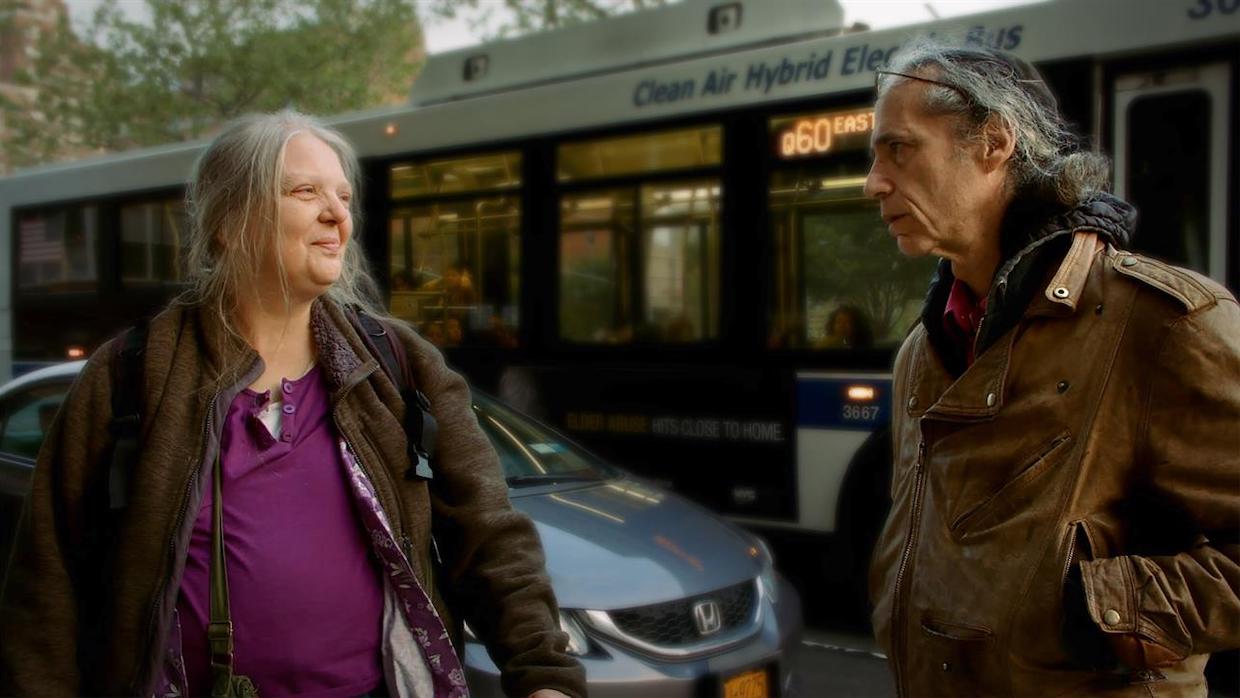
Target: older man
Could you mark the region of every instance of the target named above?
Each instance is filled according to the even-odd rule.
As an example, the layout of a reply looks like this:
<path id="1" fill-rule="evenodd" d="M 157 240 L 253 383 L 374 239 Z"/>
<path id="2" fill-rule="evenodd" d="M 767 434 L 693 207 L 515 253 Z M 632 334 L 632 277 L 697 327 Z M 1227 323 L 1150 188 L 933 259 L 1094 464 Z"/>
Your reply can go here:
<path id="1" fill-rule="evenodd" d="M 893 509 L 875 552 L 870 578 L 876 634 L 888 651 L 901 695 L 1206 695 L 1202 670 L 1210 653 L 1240 644 L 1240 309 L 1231 293 L 1205 277 L 1124 251 L 1136 215 L 1129 205 L 1107 194 L 1107 160 L 1080 149 L 1058 112 L 1055 99 L 1036 71 L 1019 59 L 991 52 L 921 43 L 903 49 L 879 76 L 872 167 L 865 186 L 904 255 L 942 257 L 921 317 L 898 354 L 895 366 Z"/>

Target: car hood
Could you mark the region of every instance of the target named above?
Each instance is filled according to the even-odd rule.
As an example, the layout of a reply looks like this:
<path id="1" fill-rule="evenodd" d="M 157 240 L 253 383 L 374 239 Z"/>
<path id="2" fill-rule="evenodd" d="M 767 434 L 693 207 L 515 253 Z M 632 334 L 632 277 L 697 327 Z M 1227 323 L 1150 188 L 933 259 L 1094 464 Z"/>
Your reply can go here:
<path id="1" fill-rule="evenodd" d="M 609 610 L 642 606 L 691 596 L 715 590 L 758 576 L 764 563 L 746 535 L 708 511 L 677 496 L 641 482 L 625 478 L 586 487 L 527 494 L 515 489 L 512 500 L 514 507 L 532 517 L 542 539 L 550 575 L 559 605 L 563 608 Z"/>

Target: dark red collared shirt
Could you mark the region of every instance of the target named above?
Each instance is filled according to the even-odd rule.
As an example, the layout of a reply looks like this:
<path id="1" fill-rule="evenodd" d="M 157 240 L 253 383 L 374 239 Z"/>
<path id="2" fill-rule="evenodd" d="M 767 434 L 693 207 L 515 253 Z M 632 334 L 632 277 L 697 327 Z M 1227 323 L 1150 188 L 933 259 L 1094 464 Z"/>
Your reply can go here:
<path id="1" fill-rule="evenodd" d="M 943 325 L 948 336 L 965 350 L 967 365 L 971 365 L 975 359 L 974 352 L 975 340 L 980 323 L 986 311 L 986 298 L 977 299 L 968 286 L 958 278 L 954 281 L 944 308 Z"/>

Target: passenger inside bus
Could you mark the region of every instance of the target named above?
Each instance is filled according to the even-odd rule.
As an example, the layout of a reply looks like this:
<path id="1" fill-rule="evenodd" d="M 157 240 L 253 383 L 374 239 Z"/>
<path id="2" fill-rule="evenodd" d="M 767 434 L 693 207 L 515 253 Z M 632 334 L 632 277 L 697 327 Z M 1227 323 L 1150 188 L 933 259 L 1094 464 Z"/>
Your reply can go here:
<path id="1" fill-rule="evenodd" d="M 433 321 L 425 324 L 421 330 L 423 337 L 439 348 L 445 345 L 445 333 L 442 321 Z"/>
<path id="2" fill-rule="evenodd" d="M 864 349 L 872 346 L 873 340 L 870 324 L 863 309 L 852 305 L 841 305 L 830 314 L 824 326 L 824 335 L 815 345 L 816 349 L 839 348 Z"/>
<path id="3" fill-rule="evenodd" d="M 800 347 L 804 336 L 805 324 L 798 313 L 777 317 L 773 320 L 771 332 L 768 337 L 767 343 L 768 349 L 787 349 Z"/>
<path id="4" fill-rule="evenodd" d="M 445 294 L 445 304 L 449 306 L 470 306 L 476 301 L 476 296 L 472 276 L 466 267 L 458 263 L 450 267 L 445 273 L 442 280 L 442 288 Z"/>
<path id="5" fill-rule="evenodd" d="M 460 319 L 454 316 L 450 316 L 445 319 L 443 324 L 444 330 L 444 337 L 443 346 L 458 346 L 462 344 L 464 337 L 464 330 Z"/>

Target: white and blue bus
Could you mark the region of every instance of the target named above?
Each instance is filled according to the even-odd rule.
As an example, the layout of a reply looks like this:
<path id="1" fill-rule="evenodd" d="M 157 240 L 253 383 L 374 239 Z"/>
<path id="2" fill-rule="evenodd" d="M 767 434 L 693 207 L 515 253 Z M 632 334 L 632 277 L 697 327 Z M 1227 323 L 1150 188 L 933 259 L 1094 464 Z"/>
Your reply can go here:
<path id="1" fill-rule="evenodd" d="M 1240 74 L 1240 0 L 1058 0 L 882 31 L 845 28 L 839 8 L 821 0 L 687 0 L 679 4 L 559 31 L 432 56 L 405 106 L 330 118 L 359 148 L 365 174 L 363 243 L 394 315 L 414 323 L 477 383 L 560 428 L 612 460 L 752 526 L 798 531 L 847 543 L 831 563 L 846 571 L 863 559 L 880 518 L 889 455 L 885 437 L 893 352 L 916 317 L 934 261 L 901 259 L 861 186 L 867 171 L 874 71 L 909 36 L 926 33 L 1015 52 L 1041 66 L 1067 115 L 1114 159 L 1115 190 L 1142 210 L 1134 248 L 1200 271 L 1237 289 L 1237 87 Z M 180 289 L 179 254 L 184 242 L 183 185 L 201 143 L 161 147 L 34 169 L 0 181 L 0 245 L 9 253 L 0 290 L 0 374 L 88 352 Z M 855 325 L 849 340 L 832 331 L 838 323 Z"/>

